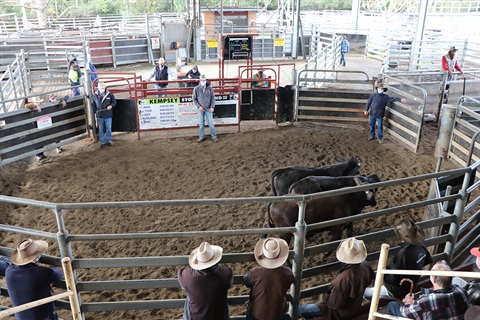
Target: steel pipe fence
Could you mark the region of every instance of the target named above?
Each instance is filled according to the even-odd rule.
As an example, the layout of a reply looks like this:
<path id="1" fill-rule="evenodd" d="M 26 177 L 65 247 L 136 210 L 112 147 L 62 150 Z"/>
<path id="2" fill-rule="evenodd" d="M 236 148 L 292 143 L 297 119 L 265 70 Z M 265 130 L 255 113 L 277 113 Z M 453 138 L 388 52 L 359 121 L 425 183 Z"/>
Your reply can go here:
<path id="1" fill-rule="evenodd" d="M 294 233 L 294 247 L 289 256 L 293 261 L 293 269 L 295 277 L 295 284 L 290 292 L 290 314 L 295 317 L 300 299 L 324 292 L 328 285 L 322 285 L 311 288 L 302 288 L 302 280 L 311 277 L 338 269 L 340 264 L 336 262 L 305 269 L 302 262 L 309 257 L 334 250 L 338 245 L 339 241 L 310 246 L 306 246 L 306 235 L 307 231 L 365 219 L 406 210 L 457 199 L 459 210 L 463 210 L 466 186 L 456 193 L 428 200 L 370 212 L 354 217 L 343 218 L 316 224 L 306 225 L 304 221 L 304 210 L 308 200 L 375 188 L 382 188 L 420 181 L 428 181 L 441 177 L 456 177 L 466 175 L 479 166 L 480 161 L 469 167 L 411 177 L 307 195 L 297 195 L 277 197 L 229 198 L 216 199 L 107 202 L 93 203 L 55 203 L 4 196 L 0 196 L 0 202 L 38 207 L 53 210 L 56 220 L 58 232 L 54 233 L 0 224 L 0 231 L 18 233 L 57 240 L 61 257 L 71 257 L 74 270 L 104 268 L 154 267 L 184 265 L 188 264 L 188 256 L 152 256 L 116 258 L 108 257 L 74 259 L 72 244 L 79 241 L 110 241 L 134 239 L 156 239 L 179 238 L 220 237 L 244 235 L 274 234 L 287 232 Z M 299 204 L 299 218 L 296 226 L 285 228 L 230 230 L 216 230 L 177 232 L 103 234 L 70 234 L 63 216 L 72 210 L 79 210 L 109 208 L 115 209 L 122 208 L 184 206 L 200 206 L 266 203 L 271 202 L 294 202 Z M 179 288 L 176 278 L 157 279 L 80 281 L 76 280 L 77 288 L 81 297 L 83 292 L 103 290 L 127 290 L 167 288 Z M 83 303 L 81 307 L 82 312 L 178 308 L 183 307 L 184 299 L 107 302 L 93 302 Z M 458 224 L 459 214 L 454 215 L 444 216 L 420 222 L 422 228 L 431 228 L 446 225 Z M 455 226 L 450 233 L 426 239 L 426 245 L 430 247 L 440 244 L 454 244 L 459 231 Z M 251 251 L 250 252 L 225 253 L 221 263 L 247 263 L 255 260 Z M 360 236 L 367 244 L 393 237 L 394 233 L 391 227 Z M 232 305 L 241 304 L 247 300 L 248 296 L 233 296 L 228 299 Z M 43 257 L 42 261 L 58 266 L 60 257 Z M 439 252 L 434 257 L 450 259 L 453 252 Z M 369 253 L 368 259 L 373 262 L 378 256 L 378 251 Z M 0 253 L 10 255 L 13 249 L 2 247 Z M 235 284 L 242 284 L 242 275 L 235 275 Z"/>

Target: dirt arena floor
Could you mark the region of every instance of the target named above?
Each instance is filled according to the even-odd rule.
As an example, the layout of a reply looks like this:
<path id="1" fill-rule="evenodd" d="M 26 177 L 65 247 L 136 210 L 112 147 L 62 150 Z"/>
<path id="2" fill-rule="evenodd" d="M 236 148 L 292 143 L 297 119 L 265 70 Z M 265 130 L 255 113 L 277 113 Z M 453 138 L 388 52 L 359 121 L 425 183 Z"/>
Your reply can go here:
<path id="1" fill-rule="evenodd" d="M 33 160 L 1 168 L 0 190 L 5 195 L 55 202 L 81 202 L 184 199 L 271 196 L 270 175 L 275 168 L 291 165 L 315 166 L 334 163 L 336 156 L 356 156 L 364 162 L 363 174 L 379 173 L 383 181 L 434 172 L 437 160 L 433 157 L 434 145 L 438 135 L 436 127 L 425 125 L 420 150 L 416 155 L 387 135 L 384 144 L 367 140 L 366 126 L 300 124 L 233 133 L 225 128 L 218 128 L 220 143 L 213 143 L 210 139 L 198 144 L 195 131 L 185 134 L 175 132 L 165 136 L 158 134 L 146 135 L 138 142 L 135 134 L 118 134 L 114 136 L 114 146 L 100 149 L 98 145 L 86 140 L 66 147 L 63 154 L 46 153 L 51 157 L 39 163 Z M 64 212 L 68 232 L 79 234 L 209 230 L 254 228 L 261 227 L 266 219 L 266 205 L 206 206 L 119 209 L 75 210 Z M 83 242 L 74 243 L 72 249 L 75 258 L 100 257 L 120 257 L 186 255 L 203 240 L 223 246 L 225 252 L 251 252 L 258 238 L 254 236 L 214 238 Z M 0 223 L 53 232 L 57 232 L 54 214 L 47 210 L 17 205 L 0 204 Z M 178 267 L 156 268 L 116 268 L 78 271 L 79 281 L 123 279 L 175 278 Z M 185 297 L 180 289 L 159 290 L 113 291 L 82 294 L 83 301 L 109 301 L 171 299 Z M 378 204 L 376 210 L 427 198 L 429 183 L 414 183 L 400 187 L 380 189 L 377 195 Z M 182 308 L 156 311 L 132 311 L 86 314 L 87 319 L 180 319 L 182 314 Z M 366 220 L 353 226 L 357 235 L 391 226 L 406 216 L 420 221 L 422 212 L 407 211 L 403 214 Z M 1 245 L 12 248 L 23 236 L 2 232 Z M 236 275 L 245 274 L 254 264 L 230 264 Z M 305 286 L 316 286 L 329 279 L 331 275 L 307 279 Z M 229 291 L 229 295 L 242 295 L 248 292 L 244 286 L 236 285 Z M 309 239 L 309 244 L 321 243 L 328 238 L 326 232 Z M 307 260 L 305 266 L 310 267 L 326 261 L 319 256 Z M 52 242 L 47 254 L 59 255 L 58 246 Z M 232 314 L 243 314 L 243 307 L 232 307 Z M 452 164 L 445 162 L 443 169 L 452 168 Z M 61 310 L 61 316 L 68 319 L 70 315 Z M 2 298 L 1 304 L 8 304 L 8 299 Z"/>

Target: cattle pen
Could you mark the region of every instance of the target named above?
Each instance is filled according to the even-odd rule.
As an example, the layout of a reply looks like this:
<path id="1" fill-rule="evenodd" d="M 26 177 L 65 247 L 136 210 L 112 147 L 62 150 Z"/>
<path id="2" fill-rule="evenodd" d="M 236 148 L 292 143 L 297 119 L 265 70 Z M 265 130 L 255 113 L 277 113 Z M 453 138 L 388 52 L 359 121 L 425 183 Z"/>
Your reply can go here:
<path id="1" fill-rule="evenodd" d="M 340 224 L 359 221 L 380 216 L 389 216 L 404 210 L 427 210 L 432 218 L 426 218 L 418 224 L 430 233 L 424 244 L 432 251 L 434 261 L 445 259 L 458 265 L 460 254 L 478 240 L 478 226 L 471 228 L 478 219 L 480 212 L 475 211 L 480 198 L 473 198 L 472 193 L 478 189 L 478 183 L 470 184 L 471 178 L 480 164 L 477 162 L 468 167 L 335 190 L 308 195 L 297 195 L 277 197 L 229 198 L 210 199 L 71 203 L 57 203 L 31 200 L 8 196 L 0 196 L 0 202 L 45 209 L 55 214 L 56 230 L 41 231 L 13 225 L 0 224 L 0 231 L 44 238 L 58 242 L 59 256 L 43 256 L 40 262 L 54 266 L 61 266 L 61 258 L 68 257 L 72 260 L 72 266 L 75 273 L 90 269 L 119 268 L 126 271 L 131 268 L 166 267 L 176 267 L 188 264 L 188 256 L 166 255 L 162 256 L 148 255 L 125 257 L 98 256 L 86 258 L 77 258 L 75 247 L 100 242 L 107 246 L 116 241 L 135 240 L 160 240 L 160 242 L 177 241 L 186 238 L 226 238 L 240 236 L 251 236 L 256 237 L 262 234 L 294 233 L 294 244 L 289 256 L 292 262 L 295 281 L 289 293 L 290 315 L 295 317 L 300 300 L 326 291 L 328 283 L 317 286 L 305 287 L 304 280 L 314 276 L 336 270 L 340 267 L 340 262 L 332 262 L 308 268 L 303 267 L 305 259 L 330 252 L 338 246 L 339 241 L 329 242 L 309 246 L 306 235 L 310 231 Z M 271 229 L 213 230 L 192 230 L 181 232 L 147 232 L 96 234 L 89 234 L 69 232 L 70 226 L 64 221 L 70 214 L 81 215 L 83 210 L 126 209 L 156 207 L 160 210 L 166 207 L 185 208 L 190 207 L 208 208 L 214 206 L 228 207 L 232 205 L 265 204 L 272 202 L 297 202 L 299 208 L 298 221 L 295 227 Z M 305 203 L 312 199 L 376 188 L 381 188 L 431 180 L 434 196 L 426 200 L 370 212 L 359 215 L 308 225 L 304 221 Z M 79 281 L 76 277 L 76 285 L 83 315 L 103 311 L 134 310 L 152 310 L 176 308 L 182 308 L 185 301 L 181 298 L 173 299 L 145 300 L 136 298 L 123 301 L 107 301 L 100 299 L 89 301 L 83 297 L 89 293 L 111 291 L 125 291 L 149 289 L 161 289 L 172 290 L 180 288 L 177 279 L 171 277 L 146 279 Z M 379 242 L 394 237 L 394 230 L 388 227 L 373 233 L 358 236 L 370 248 L 367 260 L 374 263 L 378 260 L 380 249 Z M 247 264 L 255 260 L 250 250 L 240 252 L 226 252 L 220 262 L 226 264 Z M 460 179 L 461 183 L 447 192 L 439 187 L 438 181 L 454 181 Z M 248 295 L 229 296 L 230 306 L 242 305 L 247 299 Z M 236 273 L 233 282 L 238 285 L 243 283 L 243 274 Z M 12 248 L 0 247 L 0 254 L 11 256 Z M 447 203 L 453 204 L 453 214 L 442 213 L 448 207 Z M 68 309 L 69 305 L 64 301 L 59 301 L 58 307 Z M 467 215 L 471 217 L 461 225 L 462 219 Z M 238 314 L 233 314 L 232 319 L 243 318 Z M 396 252 L 399 247 L 394 247 L 390 252 Z M 461 233 L 461 244 L 457 245 Z M 65 288 L 65 282 L 58 286 Z M 437 212 L 436 218 L 430 213 Z"/>

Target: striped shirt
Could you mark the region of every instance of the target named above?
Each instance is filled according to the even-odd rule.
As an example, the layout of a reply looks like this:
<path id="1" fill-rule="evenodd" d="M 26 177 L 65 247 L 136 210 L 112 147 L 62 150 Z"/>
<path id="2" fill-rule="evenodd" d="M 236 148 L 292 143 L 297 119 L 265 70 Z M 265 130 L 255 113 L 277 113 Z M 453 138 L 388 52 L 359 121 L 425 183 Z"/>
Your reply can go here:
<path id="1" fill-rule="evenodd" d="M 426 289 L 422 289 L 422 295 L 413 304 L 400 306 L 400 310 L 402 316 L 410 319 L 425 320 L 464 320 L 464 315 L 468 307 L 468 299 L 467 292 L 462 288 L 457 286 L 453 286 L 447 289 L 432 290 Z"/>

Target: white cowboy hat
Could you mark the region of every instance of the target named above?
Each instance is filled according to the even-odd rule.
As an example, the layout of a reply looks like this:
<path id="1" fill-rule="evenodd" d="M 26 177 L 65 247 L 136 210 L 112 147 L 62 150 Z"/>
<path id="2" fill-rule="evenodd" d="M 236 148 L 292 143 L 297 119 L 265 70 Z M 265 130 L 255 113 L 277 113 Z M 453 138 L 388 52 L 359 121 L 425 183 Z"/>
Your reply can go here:
<path id="1" fill-rule="evenodd" d="M 37 257 L 48 248 L 48 244 L 46 241 L 40 240 L 25 239 L 17 245 L 16 249 L 13 253 L 11 257 L 11 262 L 16 265 L 25 265 L 31 262 L 34 262 Z"/>
<path id="2" fill-rule="evenodd" d="M 366 259 L 367 251 L 364 243 L 362 240 L 358 240 L 352 237 L 342 241 L 336 251 L 336 256 L 339 261 L 349 264 L 357 264 L 362 262 Z"/>
<path id="3" fill-rule="evenodd" d="M 286 261 L 288 257 L 289 251 L 289 247 L 286 241 L 282 239 L 276 238 L 267 238 L 265 239 L 261 239 L 256 243 L 254 251 L 255 258 L 259 265 L 265 268 L 270 269 L 274 269 L 283 265 Z"/>
<path id="4" fill-rule="evenodd" d="M 222 247 L 213 245 L 211 245 L 207 242 L 202 242 L 198 248 L 194 249 L 191 253 L 189 257 L 189 264 L 192 269 L 197 270 L 201 270 L 206 269 L 218 263 L 221 259 L 223 251 Z"/>

